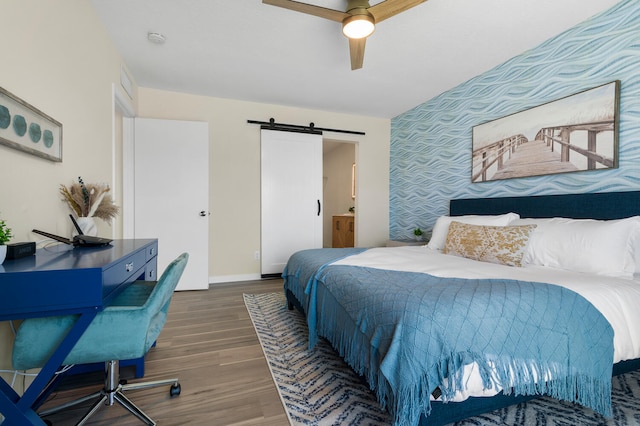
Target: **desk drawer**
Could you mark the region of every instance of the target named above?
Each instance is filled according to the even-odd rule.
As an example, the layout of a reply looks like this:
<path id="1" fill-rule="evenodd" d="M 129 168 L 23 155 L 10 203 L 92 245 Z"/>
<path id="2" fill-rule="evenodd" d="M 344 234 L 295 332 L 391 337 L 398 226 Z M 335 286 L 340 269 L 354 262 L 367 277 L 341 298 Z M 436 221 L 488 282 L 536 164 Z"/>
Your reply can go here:
<path id="1" fill-rule="evenodd" d="M 158 278 L 157 273 L 157 257 L 154 257 L 148 261 L 147 262 L 145 266 L 145 270 L 144 279 L 146 281 L 157 281 Z"/>
<path id="2" fill-rule="evenodd" d="M 139 277 L 141 268 L 144 268 L 146 261 L 146 254 L 144 250 L 140 250 L 120 260 L 115 265 L 105 270 L 103 277 L 103 287 L 107 292 L 122 283 L 134 281 Z"/>
<path id="3" fill-rule="evenodd" d="M 145 259 L 147 262 L 152 259 L 152 258 L 157 257 L 158 251 L 158 245 L 157 240 L 156 242 L 152 244 L 145 249 Z"/>

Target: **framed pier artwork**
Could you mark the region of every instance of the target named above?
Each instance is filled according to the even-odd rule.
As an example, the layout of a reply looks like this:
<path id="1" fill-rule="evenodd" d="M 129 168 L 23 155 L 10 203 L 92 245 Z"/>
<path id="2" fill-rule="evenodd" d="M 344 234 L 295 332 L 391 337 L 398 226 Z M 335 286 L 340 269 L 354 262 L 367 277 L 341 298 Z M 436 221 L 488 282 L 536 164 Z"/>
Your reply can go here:
<path id="1" fill-rule="evenodd" d="M 473 127 L 472 156 L 472 182 L 482 182 L 505 179 L 582 171 L 618 168 L 618 125 L 620 81 L 614 81 L 542 105 L 488 122 Z"/>
<path id="2" fill-rule="evenodd" d="M 52 118 L 33 106 L 4 89 L 0 87 L 0 144 L 38 156 L 54 162 L 62 162 L 62 124 Z"/>

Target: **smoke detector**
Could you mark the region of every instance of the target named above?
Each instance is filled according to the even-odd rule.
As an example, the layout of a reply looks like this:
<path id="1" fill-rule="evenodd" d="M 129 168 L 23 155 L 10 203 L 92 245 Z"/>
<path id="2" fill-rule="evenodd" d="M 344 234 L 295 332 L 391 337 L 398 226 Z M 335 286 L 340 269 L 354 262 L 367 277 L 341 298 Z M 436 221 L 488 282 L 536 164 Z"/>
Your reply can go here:
<path id="1" fill-rule="evenodd" d="M 165 36 L 163 34 L 156 32 L 148 32 L 147 37 L 150 42 L 156 44 L 164 44 L 166 40 Z"/>

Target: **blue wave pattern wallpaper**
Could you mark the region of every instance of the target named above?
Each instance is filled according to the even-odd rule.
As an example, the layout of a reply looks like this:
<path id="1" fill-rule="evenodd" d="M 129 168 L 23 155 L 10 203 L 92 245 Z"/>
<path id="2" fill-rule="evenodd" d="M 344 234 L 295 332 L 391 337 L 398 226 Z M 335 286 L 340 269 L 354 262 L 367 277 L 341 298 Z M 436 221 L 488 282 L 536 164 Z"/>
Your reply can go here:
<path id="1" fill-rule="evenodd" d="M 640 1 L 627 0 L 532 49 L 392 119 L 391 128 L 390 173 L 390 239 L 409 239 L 415 226 L 430 230 L 439 216 L 448 214 L 449 199 L 467 198 L 640 190 Z M 611 170 L 560 174 L 471 184 L 471 154 L 473 126 L 549 102 L 615 80 L 620 80 L 619 167 Z"/>

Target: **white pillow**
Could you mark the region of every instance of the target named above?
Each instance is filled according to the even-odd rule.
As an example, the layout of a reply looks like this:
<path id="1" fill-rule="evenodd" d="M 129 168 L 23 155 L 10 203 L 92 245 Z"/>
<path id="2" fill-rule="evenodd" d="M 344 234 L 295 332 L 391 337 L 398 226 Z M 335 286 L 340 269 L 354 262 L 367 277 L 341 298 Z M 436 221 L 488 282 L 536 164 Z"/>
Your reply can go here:
<path id="1" fill-rule="evenodd" d="M 536 228 L 531 235 L 527 249 L 523 258 L 523 264 L 532 264 L 601 275 L 624 277 L 632 277 L 636 269 L 636 252 L 635 248 L 640 236 L 640 217 L 636 216 L 631 218 L 615 220 L 571 219 L 567 218 L 531 219 L 526 218 L 515 220 L 512 225 L 536 224 Z"/>
<path id="2" fill-rule="evenodd" d="M 442 250 L 445 244 L 449 226 L 452 221 L 468 224 L 486 226 L 507 226 L 514 220 L 520 217 L 517 213 L 508 213 L 507 214 L 497 215 L 481 215 L 449 216 L 442 216 L 438 218 L 434 226 L 428 247 L 435 250 Z"/>

